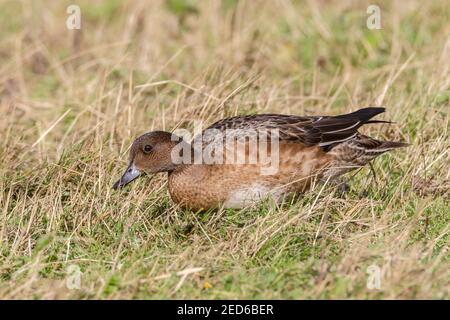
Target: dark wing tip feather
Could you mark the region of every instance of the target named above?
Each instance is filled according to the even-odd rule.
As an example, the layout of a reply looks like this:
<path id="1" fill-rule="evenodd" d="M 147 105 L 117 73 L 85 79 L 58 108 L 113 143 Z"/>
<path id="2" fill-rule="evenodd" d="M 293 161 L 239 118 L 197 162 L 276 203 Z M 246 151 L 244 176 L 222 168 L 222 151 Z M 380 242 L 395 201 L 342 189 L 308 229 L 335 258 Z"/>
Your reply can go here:
<path id="1" fill-rule="evenodd" d="M 334 117 L 335 118 L 355 118 L 362 122 L 365 122 L 369 120 L 375 116 L 381 113 L 385 112 L 386 109 L 382 107 L 370 107 L 366 108 L 363 108 L 351 113 Z"/>

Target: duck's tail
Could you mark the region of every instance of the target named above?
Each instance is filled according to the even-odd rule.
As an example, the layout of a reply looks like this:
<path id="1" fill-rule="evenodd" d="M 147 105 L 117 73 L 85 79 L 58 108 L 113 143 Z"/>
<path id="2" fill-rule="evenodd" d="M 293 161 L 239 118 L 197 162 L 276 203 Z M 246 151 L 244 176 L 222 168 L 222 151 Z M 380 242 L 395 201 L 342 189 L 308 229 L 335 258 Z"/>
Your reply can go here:
<path id="1" fill-rule="evenodd" d="M 321 140 L 319 144 L 324 151 L 328 151 L 341 143 L 351 140 L 358 135 L 358 129 L 365 124 L 378 123 L 393 123 L 389 121 L 377 120 L 371 120 L 372 118 L 381 113 L 385 112 L 385 108 L 379 107 L 371 107 L 360 109 L 352 113 L 329 117 L 322 117 L 314 123 L 314 127 L 320 131 L 321 135 Z"/>

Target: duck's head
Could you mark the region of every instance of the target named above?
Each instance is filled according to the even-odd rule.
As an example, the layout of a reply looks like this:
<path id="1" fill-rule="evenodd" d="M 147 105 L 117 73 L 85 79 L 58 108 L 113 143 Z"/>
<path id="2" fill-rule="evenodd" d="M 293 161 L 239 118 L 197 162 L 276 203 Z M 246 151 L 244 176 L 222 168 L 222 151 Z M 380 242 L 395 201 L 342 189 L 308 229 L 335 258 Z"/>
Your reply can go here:
<path id="1" fill-rule="evenodd" d="M 169 172 L 175 169 L 177 165 L 173 160 L 172 152 L 175 146 L 182 142 L 182 139 L 173 134 L 162 131 L 154 131 L 145 134 L 137 138 L 133 143 L 130 150 L 129 159 L 129 164 L 125 172 L 122 176 L 113 186 L 114 189 L 121 188 L 138 177 L 143 173 L 148 173 Z"/>

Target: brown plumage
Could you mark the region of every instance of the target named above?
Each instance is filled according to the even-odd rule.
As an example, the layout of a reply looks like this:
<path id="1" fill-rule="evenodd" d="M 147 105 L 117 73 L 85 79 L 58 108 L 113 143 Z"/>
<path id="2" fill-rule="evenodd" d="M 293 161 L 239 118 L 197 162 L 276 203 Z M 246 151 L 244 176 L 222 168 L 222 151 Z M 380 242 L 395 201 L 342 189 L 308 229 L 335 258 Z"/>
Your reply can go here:
<path id="1" fill-rule="evenodd" d="M 228 207 L 241 208 L 269 196 L 279 201 L 287 195 L 306 191 L 314 180 L 331 180 L 347 172 L 364 165 L 377 156 L 387 151 L 407 145 L 400 142 L 383 142 L 360 134 L 357 130 L 364 124 L 386 122 L 369 120 L 376 115 L 383 112 L 385 108 L 365 108 L 349 114 L 337 116 L 316 116 L 306 117 L 290 115 L 265 114 L 233 117 L 221 120 L 213 124 L 189 144 L 169 133 L 159 131 L 147 133 L 135 140 L 130 152 L 130 165 L 120 180 L 115 183 L 114 188 L 121 187 L 136 178 L 143 171 L 152 173 L 168 172 L 168 187 L 172 199 L 184 207 L 195 209 L 205 209 L 222 205 Z M 218 163 L 204 157 L 207 150 L 213 150 L 212 157 L 222 155 L 222 159 L 233 160 Z M 277 144 L 268 144 L 267 149 L 252 150 L 252 142 L 260 143 L 264 140 Z M 277 170 L 267 170 L 267 159 L 275 159 Z M 202 163 L 192 163 L 196 152 L 202 154 Z M 182 162 L 174 160 L 174 155 L 186 156 Z M 236 161 L 240 155 L 245 162 Z"/>

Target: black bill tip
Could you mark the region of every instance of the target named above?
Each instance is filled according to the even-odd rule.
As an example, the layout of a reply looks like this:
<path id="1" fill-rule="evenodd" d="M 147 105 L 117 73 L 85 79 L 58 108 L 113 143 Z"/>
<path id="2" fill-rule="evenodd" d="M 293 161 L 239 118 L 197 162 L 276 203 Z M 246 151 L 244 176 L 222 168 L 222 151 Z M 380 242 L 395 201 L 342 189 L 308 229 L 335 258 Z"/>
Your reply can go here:
<path id="1" fill-rule="evenodd" d="M 123 187 L 135 179 L 140 176 L 141 172 L 133 165 L 135 164 L 130 164 L 123 175 L 122 176 L 112 187 L 115 191 L 116 190 Z"/>

